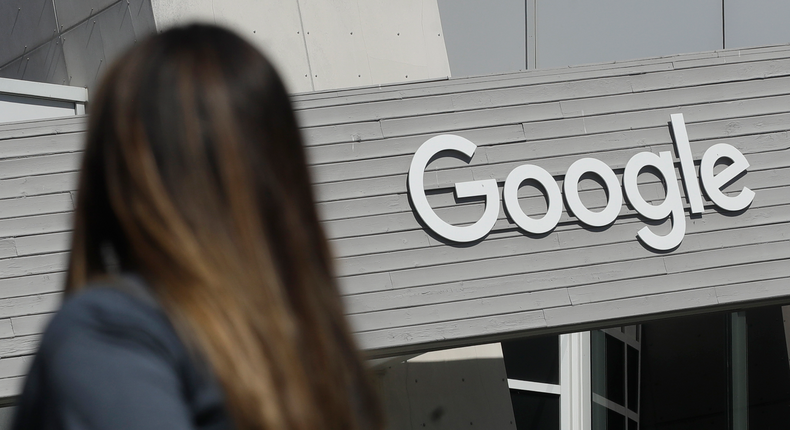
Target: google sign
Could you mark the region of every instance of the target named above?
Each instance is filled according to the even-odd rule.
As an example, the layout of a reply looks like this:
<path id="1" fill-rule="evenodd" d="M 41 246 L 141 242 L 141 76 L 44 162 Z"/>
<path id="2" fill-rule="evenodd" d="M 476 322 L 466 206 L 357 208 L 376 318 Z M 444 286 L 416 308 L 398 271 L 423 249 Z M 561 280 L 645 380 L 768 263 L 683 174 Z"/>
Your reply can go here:
<path id="1" fill-rule="evenodd" d="M 669 233 L 660 236 L 646 226 L 635 233 L 646 245 L 656 250 L 671 250 L 680 244 L 685 234 L 686 221 L 672 154 L 668 150 L 659 153 L 643 152 L 634 155 L 626 165 L 623 177 L 623 186 L 626 198 L 639 214 L 650 220 L 666 220 L 671 217 L 672 227 Z M 439 135 L 424 142 L 416 152 L 410 166 L 408 178 L 409 192 L 414 208 L 427 227 L 443 238 L 456 242 L 473 242 L 482 238 L 492 230 L 499 213 L 499 189 L 495 179 L 489 179 L 455 183 L 456 196 L 460 198 L 484 196 L 486 205 L 482 218 L 468 226 L 451 225 L 438 217 L 429 204 L 424 189 L 423 178 L 426 167 L 433 157 L 444 151 L 458 152 L 470 160 L 478 146 L 458 135 Z M 721 143 L 712 145 L 702 156 L 700 168 L 700 179 L 696 176 L 683 114 L 671 114 L 671 123 L 680 164 L 682 178 L 690 205 L 690 213 L 701 214 L 704 209 L 699 182 L 712 202 L 726 211 L 738 211 L 747 208 L 756 194 L 746 186 L 736 195 L 725 195 L 720 189 L 745 171 L 750 166 L 743 154 L 733 146 Z M 536 234 L 549 232 L 557 226 L 562 213 L 562 197 L 558 184 L 546 170 L 536 165 L 524 164 L 513 169 L 506 177 L 502 200 L 513 221 L 524 231 Z M 582 223 L 596 228 L 611 224 L 618 217 L 623 201 L 623 194 L 614 171 L 607 165 L 596 158 L 582 158 L 571 164 L 565 175 L 563 186 L 568 208 Z M 546 214 L 540 218 L 528 217 L 519 205 L 517 191 L 526 180 L 534 180 L 542 186 L 548 202 Z M 578 183 L 584 174 L 597 175 L 602 181 L 609 196 L 605 209 L 596 212 L 587 208 L 579 197 Z M 666 188 L 666 198 L 657 206 L 647 202 L 640 193 L 636 180 L 641 171 L 649 167 L 655 168 Z M 714 167 L 719 160 L 729 160 L 729 166 L 714 174 Z"/>

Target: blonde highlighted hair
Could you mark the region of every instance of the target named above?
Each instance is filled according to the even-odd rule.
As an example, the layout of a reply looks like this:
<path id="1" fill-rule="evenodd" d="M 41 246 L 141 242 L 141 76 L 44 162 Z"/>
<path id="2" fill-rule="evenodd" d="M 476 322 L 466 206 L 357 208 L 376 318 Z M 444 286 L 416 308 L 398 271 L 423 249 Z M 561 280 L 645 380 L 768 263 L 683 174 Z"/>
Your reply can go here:
<path id="1" fill-rule="evenodd" d="M 135 45 L 107 72 L 96 98 L 91 102 L 87 145 L 80 177 L 67 291 L 72 292 L 110 272 L 104 253 L 112 249 L 122 270 L 137 272 L 146 279 L 185 343 L 197 350 L 211 365 L 226 394 L 226 405 L 238 429 L 381 429 L 381 420 L 374 393 L 345 321 L 333 275 L 327 243 L 317 218 L 302 142 L 286 90 L 270 63 L 252 46 L 233 33 L 214 26 L 196 25 L 165 31 Z"/>

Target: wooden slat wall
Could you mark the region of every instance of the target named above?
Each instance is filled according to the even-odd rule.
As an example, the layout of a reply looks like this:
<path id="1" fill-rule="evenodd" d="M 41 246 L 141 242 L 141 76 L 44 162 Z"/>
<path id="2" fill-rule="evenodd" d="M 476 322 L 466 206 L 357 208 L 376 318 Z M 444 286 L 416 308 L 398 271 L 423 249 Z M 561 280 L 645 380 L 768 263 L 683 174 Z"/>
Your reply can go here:
<path id="1" fill-rule="evenodd" d="M 74 206 L 73 199 L 85 128 L 85 120 L 81 116 L 62 119 L 12 124 L 0 126 L 0 398 L 18 394 L 27 369 L 38 344 L 40 335 L 52 314 L 60 305 L 62 284 L 68 255 L 70 220 Z"/>
<path id="2" fill-rule="evenodd" d="M 710 52 L 626 62 L 295 95 L 294 100 L 305 137 L 322 220 L 337 258 L 337 270 L 351 323 L 362 346 L 374 357 L 498 339 L 528 333 L 577 330 L 694 311 L 733 308 L 790 296 L 790 45 L 743 50 Z M 609 229 L 587 229 L 565 211 L 556 230 L 539 237 L 521 233 L 502 211 L 492 233 L 472 247 L 449 244 L 422 228 L 406 196 L 406 175 L 412 155 L 425 140 L 440 133 L 454 133 L 472 139 L 479 147 L 469 165 L 454 159 L 438 159 L 429 166 L 425 179 L 431 203 L 441 217 L 452 223 L 474 222 L 483 212 L 483 203 L 456 203 L 451 192 L 455 182 L 495 177 L 501 185 L 513 167 L 530 162 L 548 170 L 560 184 L 570 163 L 585 156 L 597 157 L 613 168 L 620 179 L 627 159 L 641 151 L 674 151 L 668 125 L 670 113 L 684 113 L 695 161 L 713 144 L 725 141 L 743 151 L 752 166 L 730 189 L 747 186 L 757 192 L 753 205 L 736 216 L 719 211 L 708 200 L 702 217 L 687 218 L 687 233 L 678 250 L 660 254 L 644 248 L 634 236 L 644 223 L 627 204 Z M 0 397 L 16 394 L 44 326 L 59 304 L 70 236 L 70 220 L 85 123 L 82 117 L 0 126 Z M 546 206 L 542 196 L 528 186 L 519 192 L 525 212 L 539 214 Z M 604 205 L 603 193 L 595 184 L 582 182 L 582 198 L 592 207 Z M 645 176 L 640 187 L 647 198 L 663 199 L 663 186 L 653 177 Z"/>
<path id="3" fill-rule="evenodd" d="M 337 267 L 350 319 L 360 342 L 374 357 L 493 340 L 529 333 L 570 331 L 705 310 L 725 309 L 790 298 L 790 65 L 790 46 L 780 46 L 743 50 L 709 52 L 619 63 L 300 95 L 295 97 L 306 136 L 321 213 L 338 261 Z M 684 113 L 696 165 L 707 148 L 718 142 L 729 143 L 743 152 L 751 164 L 750 171 L 727 189 L 751 188 L 758 194 L 749 209 L 739 214 L 724 213 L 707 200 L 704 215 L 688 219 L 685 241 L 673 252 L 659 253 L 646 249 L 634 236 L 646 223 L 625 203 L 615 224 L 605 229 L 587 229 L 565 211 L 557 228 L 541 238 L 521 233 L 501 209 L 494 230 L 483 240 L 469 247 L 450 244 L 425 230 L 412 210 L 406 192 L 407 171 L 414 152 L 427 138 L 444 133 L 459 134 L 479 145 L 469 165 L 450 157 L 431 163 L 424 178 L 432 206 L 444 220 L 454 223 L 474 223 L 483 212 L 483 203 L 456 203 L 451 188 L 460 181 L 494 178 L 501 184 L 514 167 L 530 162 L 548 170 L 561 185 L 566 169 L 577 159 L 591 155 L 612 167 L 620 180 L 626 162 L 639 151 L 674 151 L 668 122 L 671 113 Z M 522 207 L 529 213 L 540 214 L 545 208 L 544 198 L 528 186 L 520 191 Z M 597 186 L 583 182 L 583 198 L 591 208 L 605 204 L 605 196 Z M 663 200 L 663 187 L 655 177 L 644 176 L 640 188 L 648 198 Z"/>

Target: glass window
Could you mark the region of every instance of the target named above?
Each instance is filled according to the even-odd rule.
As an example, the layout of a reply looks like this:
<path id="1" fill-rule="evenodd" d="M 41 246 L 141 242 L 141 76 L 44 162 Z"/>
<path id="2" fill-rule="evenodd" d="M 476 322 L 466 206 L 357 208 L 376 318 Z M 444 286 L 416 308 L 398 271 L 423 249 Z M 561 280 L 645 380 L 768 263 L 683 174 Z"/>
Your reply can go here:
<path id="1" fill-rule="evenodd" d="M 642 324 L 641 361 L 641 395 L 640 426 L 642 430 L 657 429 L 677 430 L 684 429 L 726 429 L 728 425 L 727 405 L 728 379 L 727 362 L 726 314 L 708 314 L 662 320 Z"/>
<path id="2" fill-rule="evenodd" d="M 517 390 L 511 390 L 511 398 L 516 424 L 516 428 L 521 430 L 540 429 L 551 430 L 560 428 L 560 400 L 558 395 L 527 391 Z"/>
<path id="3" fill-rule="evenodd" d="M 628 395 L 627 408 L 638 414 L 639 390 L 639 353 L 637 349 L 631 346 L 627 346 L 627 381 L 628 385 L 627 389 Z"/>
<path id="4" fill-rule="evenodd" d="M 625 405 L 625 343 L 606 334 L 605 339 L 605 347 L 606 351 L 605 355 L 606 363 L 606 384 L 604 396 L 609 400 L 621 405 Z"/>
<path id="5" fill-rule="evenodd" d="M 788 359 L 788 334 L 785 330 L 782 307 L 774 306 L 746 311 L 748 358 L 748 389 L 749 409 L 748 413 L 749 429 L 765 429 L 776 428 L 777 423 L 790 423 L 790 363 Z"/>
<path id="6" fill-rule="evenodd" d="M 525 338 L 501 343 L 508 378 L 513 379 L 554 384 L 559 384 L 559 335 L 550 335 Z"/>

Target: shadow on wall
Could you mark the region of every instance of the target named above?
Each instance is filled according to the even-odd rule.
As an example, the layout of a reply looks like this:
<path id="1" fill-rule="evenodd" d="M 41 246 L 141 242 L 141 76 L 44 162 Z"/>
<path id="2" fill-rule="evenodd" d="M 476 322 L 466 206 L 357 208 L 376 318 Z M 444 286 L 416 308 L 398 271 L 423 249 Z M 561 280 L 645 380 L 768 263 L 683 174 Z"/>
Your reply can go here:
<path id="1" fill-rule="evenodd" d="M 393 362 L 375 369 L 376 380 L 386 411 L 389 430 L 416 429 L 448 429 L 473 428 L 490 429 L 516 429 L 504 363 L 498 343 L 494 345 L 500 354 L 499 358 L 451 357 L 446 356 L 447 351 L 425 354 L 409 361 Z"/>

